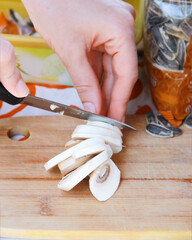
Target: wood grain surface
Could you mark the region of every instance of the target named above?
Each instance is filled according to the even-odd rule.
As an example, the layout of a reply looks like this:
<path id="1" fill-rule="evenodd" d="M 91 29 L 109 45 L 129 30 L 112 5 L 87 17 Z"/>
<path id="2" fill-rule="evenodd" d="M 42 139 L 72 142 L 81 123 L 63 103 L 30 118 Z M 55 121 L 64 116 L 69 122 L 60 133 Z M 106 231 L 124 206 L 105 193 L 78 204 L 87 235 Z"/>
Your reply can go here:
<path id="1" fill-rule="evenodd" d="M 182 136 L 170 139 L 162 139 L 149 136 L 145 131 L 145 121 L 144 116 L 128 116 L 126 122 L 137 128 L 137 131 L 124 131 L 124 143 L 125 147 L 122 152 L 112 157 L 122 173 L 121 183 L 119 189 L 111 199 L 103 203 L 97 201 L 91 194 L 88 187 L 88 180 L 86 179 L 68 193 L 57 189 L 57 184 L 61 178 L 60 172 L 56 169 L 46 172 L 44 168 L 44 163 L 57 154 L 63 151 L 65 142 L 70 139 L 72 132 L 77 124 L 83 123 L 82 121 L 62 116 L 51 116 L 47 117 L 28 117 L 5 119 L 0 120 L 0 201 L 1 227 L 5 234 L 5 229 L 42 230 L 79 231 L 122 231 L 126 232 L 133 231 L 154 231 L 152 232 L 170 231 L 188 232 L 184 240 L 189 239 L 192 225 L 192 131 L 184 127 Z M 14 141 L 7 137 L 7 133 L 11 128 L 29 129 L 30 137 L 25 141 Z"/>

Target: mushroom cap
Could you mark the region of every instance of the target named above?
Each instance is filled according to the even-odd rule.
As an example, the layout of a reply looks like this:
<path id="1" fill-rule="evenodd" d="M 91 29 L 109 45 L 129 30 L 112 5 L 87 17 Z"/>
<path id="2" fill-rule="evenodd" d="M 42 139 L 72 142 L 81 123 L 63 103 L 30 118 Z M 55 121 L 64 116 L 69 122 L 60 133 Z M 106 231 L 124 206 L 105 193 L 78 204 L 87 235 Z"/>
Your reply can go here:
<path id="1" fill-rule="evenodd" d="M 120 182 L 120 171 L 113 161 L 110 159 L 109 159 L 100 166 L 94 171 L 91 173 L 89 181 L 89 187 L 94 197 L 100 201 L 105 201 L 112 197 L 113 193 L 114 194 L 118 187 Z"/>

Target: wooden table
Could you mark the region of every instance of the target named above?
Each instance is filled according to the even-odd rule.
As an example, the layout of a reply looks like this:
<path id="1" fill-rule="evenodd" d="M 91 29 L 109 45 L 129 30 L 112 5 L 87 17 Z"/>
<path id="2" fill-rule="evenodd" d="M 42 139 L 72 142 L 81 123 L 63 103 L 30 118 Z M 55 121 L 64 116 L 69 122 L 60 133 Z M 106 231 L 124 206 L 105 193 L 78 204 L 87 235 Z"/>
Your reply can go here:
<path id="1" fill-rule="evenodd" d="M 145 132 L 145 121 L 144 116 L 127 116 L 127 123 L 136 127 L 138 131 L 124 131 L 124 150 L 112 158 L 121 171 L 122 175 L 120 187 L 113 197 L 106 202 L 99 202 L 90 193 L 87 179 L 82 182 L 70 192 L 65 192 L 58 189 L 57 184 L 62 177 L 57 168 L 47 173 L 44 168 L 44 163 L 57 154 L 63 151 L 65 142 L 70 139 L 71 134 L 77 124 L 83 123 L 79 120 L 61 116 L 50 116 L 48 117 L 29 117 L 5 119 L 0 120 L 0 192 L 1 236 L 6 237 L 61 239 L 115 239 L 120 240 L 124 239 L 155 240 L 169 239 L 173 240 L 191 240 L 192 220 L 192 131 L 184 127 L 182 136 L 170 139 L 163 139 L 152 137 Z M 14 141 L 7 137 L 7 131 L 13 128 L 28 129 L 31 136 L 25 141 Z"/>

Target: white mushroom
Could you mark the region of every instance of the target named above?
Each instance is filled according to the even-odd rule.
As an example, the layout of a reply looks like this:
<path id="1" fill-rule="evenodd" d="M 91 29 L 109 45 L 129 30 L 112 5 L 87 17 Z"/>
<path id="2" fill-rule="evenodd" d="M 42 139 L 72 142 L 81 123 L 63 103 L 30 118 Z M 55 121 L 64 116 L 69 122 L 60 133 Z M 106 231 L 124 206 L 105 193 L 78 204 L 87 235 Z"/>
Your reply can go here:
<path id="1" fill-rule="evenodd" d="M 122 151 L 123 145 L 119 145 L 109 144 L 113 151 L 113 153 L 118 153 Z"/>
<path id="2" fill-rule="evenodd" d="M 88 155 L 77 159 L 75 159 L 72 157 L 70 157 L 67 159 L 58 164 L 58 166 L 62 174 L 65 175 L 81 166 L 82 165 L 95 156 L 93 155 Z"/>
<path id="3" fill-rule="evenodd" d="M 116 132 L 121 136 L 123 136 L 123 135 L 120 129 L 117 127 L 107 123 L 98 121 L 87 121 L 87 125 L 95 126 L 104 128 L 112 130 Z"/>
<path id="4" fill-rule="evenodd" d="M 89 185 L 90 189 L 95 198 L 101 201 L 105 201 L 111 197 L 114 194 L 118 187 L 120 182 L 120 171 L 110 158 L 115 153 L 119 153 L 122 149 L 122 133 L 120 129 L 107 123 L 95 121 L 88 121 L 86 125 L 78 125 L 72 134 L 72 139 L 65 144 L 66 150 L 48 161 L 45 165 L 45 169 L 48 170 L 52 168 L 57 165 L 63 175 L 65 175 L 59 183 L 57 188 L 67 191 L 71 190 L 74 187 L 86 177 L 90 174 Z"/>
<path id="5" fill-rule="evenodd" d="M 81 140 L 74 140 L 73 139 L 69 140 L 65 145 L 65 148 L 70 148 L 76 145 L 81 142 L 83 141 Z"/>
<path id="6" fill-rule="evenodd" d="M 111 148 L 110 146 L 105 144 L 106 143 L 100 143 L 92 145 L 75 151 L 74 152 L 71 157 L 68 158 L 58 164 L 58 166 L 62 174 L 65 175 L 79 167 L 85 163 L 96 155 L 104 151 L 107 151 L 108 153 L 109 158 L 111 157 L 113 153 Z"/>
<path id="7" fill-rule="evenodd" d="M 106 143 L 97 143 L 99 144 L 94 144 L 94 145 L 83 148 L 79 150 L 74 151 L 74 154 L 73 152 L 72 156 L 74 159 L 78 159 L 84 157 L 88 155 L 94 155 L 98 154 L 103 151 L 106 150 L 108 152 L 109 156 L 109 158 L 111 157 L 113 153 L 111 148 L 110 146 L 105 144 Z"/>
<path id="8" fill-rule="evenodd" d="M 122 139 L 120 135 L 117 132 L 113 131 L 110 129 L 103 128 L 89 125 L 78 125 L 72 134 L 72 139 L 76 140 L 79 139 L 85 139 L 97 137 L 103 137 L 106 143 L 110 145 L 111 146 L 114 153 L 117 153 L 122 150 Z"/>
<path id="9" fill-rule="evenodd" d="M 120 182 L 120 171 L 111 159 L 109 159 L 100 166 L 93 172 L 91 173 L 89 181 L 89 187 L 94 197 L 100 201 L 105 201 L 107 200 L 114 194 L 118 187 Z"/>
<path id="10" fill-rule="evenodd" d="M 75 151 L 74 152 L 71 157 L 68 158 L 59 163 L 58 166 L 61 172 L 61 173 L 65 175 L 79 167 L 95 156 L 103 151 L 107 151 L 110 159 L 113 153 L 111 147 L 103 142 L 104 143 L 100 143 L 88 146 Z"/>
<path id="11" fill-rule="evenodd" d="M 97 144 L 98 143 L 103 143 L 104 145 L 104 139 L 100 138 L 94 138 L 88 139 L 70 148 L 56 156 L 49 160 L 44 166 L 46 170 L 48 170 L 54 167 L 64 160 L 72 156 L 73 152 L 82 148 Z"/>
<path id="12" fill-rule="evenodd" d="M 75 170 L 64 177 L 62 179 L 59 183 L 58 186 L 58 188 L 63 190 L 68 191 L 72 189 L 74 187 L 80 182 L 87 176 L 104 162 L 109 159 L 109 155 L 108 155 L 107 151 L 104 151 L 102 152 L 96 156 L 80 167 Z"/>
<path id="13" fill-rule="evenodd" d="M 75 132 L 84 133 L 86 134 L 87 133 L 99 135 L 103 135 L 116 138 L 121 138 L 121 135 L 115 131 L 114 130 L 101 127 L 97 126 L 87 125 L 78 125 L 75 129 L 73 133 Z"/>

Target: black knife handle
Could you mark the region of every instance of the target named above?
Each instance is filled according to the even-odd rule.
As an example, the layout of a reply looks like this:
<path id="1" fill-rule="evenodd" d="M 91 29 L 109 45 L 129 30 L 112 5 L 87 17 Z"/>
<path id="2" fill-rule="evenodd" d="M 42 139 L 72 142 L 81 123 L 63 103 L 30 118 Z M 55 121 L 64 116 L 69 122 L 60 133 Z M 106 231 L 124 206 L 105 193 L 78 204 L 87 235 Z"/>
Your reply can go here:
<path id="1" fill-rule="evenodd" d="M 16 105 L 21 103 L 24 99 L 25 98 L 18 98 L 14 96 L 6 90 L 6 89 L 2 84 L 0 81 L 0 100 L 1 100 L 11 105 Z"/>

